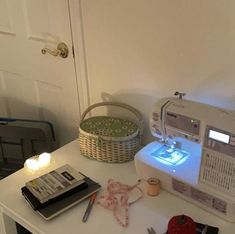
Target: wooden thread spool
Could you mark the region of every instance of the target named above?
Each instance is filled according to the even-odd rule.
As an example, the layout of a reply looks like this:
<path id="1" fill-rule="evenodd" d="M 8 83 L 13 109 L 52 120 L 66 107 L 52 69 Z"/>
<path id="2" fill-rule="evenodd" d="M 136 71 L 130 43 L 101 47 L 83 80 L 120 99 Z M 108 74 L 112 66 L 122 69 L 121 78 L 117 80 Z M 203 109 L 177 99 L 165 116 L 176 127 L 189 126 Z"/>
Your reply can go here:
<path id="1" fill-rule="evenodd" d="M 150 196 L 157 196 L 160 192 L 160 180 L 156 178 L 149 178 L 147 181 L 148 185 L 147 194 Z"/>

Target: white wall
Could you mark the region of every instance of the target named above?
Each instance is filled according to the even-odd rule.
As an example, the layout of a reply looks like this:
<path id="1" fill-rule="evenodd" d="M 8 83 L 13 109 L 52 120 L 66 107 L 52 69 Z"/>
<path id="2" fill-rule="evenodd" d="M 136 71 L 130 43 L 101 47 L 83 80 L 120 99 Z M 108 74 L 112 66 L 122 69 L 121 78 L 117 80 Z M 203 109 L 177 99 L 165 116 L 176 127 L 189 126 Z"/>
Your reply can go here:
<path id="1" fill-rule="evenodd" d="M 153 103 L 162 96 L 172 96 L 175 91 L 187 92 L 187 98 L 216 105 L 221 107 L 235 109 L 235 0 L 229 0 L 141 0 L 82 0 L 82 9 L 85 44 L 91 104 L 102 100 L 116 100 L 128 103 L 139 109 L 144 114 L 146 119 Z"/>

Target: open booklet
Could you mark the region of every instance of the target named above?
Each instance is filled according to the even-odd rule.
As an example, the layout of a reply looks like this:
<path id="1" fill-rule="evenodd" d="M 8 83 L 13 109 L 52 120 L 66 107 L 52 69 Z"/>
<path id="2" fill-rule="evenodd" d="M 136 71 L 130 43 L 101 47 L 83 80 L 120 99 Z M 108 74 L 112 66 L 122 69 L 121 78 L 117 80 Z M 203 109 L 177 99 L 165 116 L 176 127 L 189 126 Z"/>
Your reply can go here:
<path id="1" fill-rule="evenodd" d="M 67 164 L 65 165 L 60 167 L 28 182 L 25 185 L 28 190 L 42 203 L 47 202 L 47 201 L 56 197 L 84 183 L 85 183 L 83 175 L 69 165 Z"/>

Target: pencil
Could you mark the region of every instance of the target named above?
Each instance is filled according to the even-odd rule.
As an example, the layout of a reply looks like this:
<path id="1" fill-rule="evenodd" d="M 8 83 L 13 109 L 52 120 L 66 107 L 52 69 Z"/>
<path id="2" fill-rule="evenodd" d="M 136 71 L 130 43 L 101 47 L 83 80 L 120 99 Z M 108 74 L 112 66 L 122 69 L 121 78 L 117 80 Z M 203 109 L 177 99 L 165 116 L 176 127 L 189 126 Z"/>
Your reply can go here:
<path id="1" fill-rule="evenodd" d="M 95 203 L 97 193 L 94 193 L 91 197 L 89 201 L 88 205 L 83 217 L 82 221 L 85 222 L 86 222 L 90 213 L 94 203 Z"/>

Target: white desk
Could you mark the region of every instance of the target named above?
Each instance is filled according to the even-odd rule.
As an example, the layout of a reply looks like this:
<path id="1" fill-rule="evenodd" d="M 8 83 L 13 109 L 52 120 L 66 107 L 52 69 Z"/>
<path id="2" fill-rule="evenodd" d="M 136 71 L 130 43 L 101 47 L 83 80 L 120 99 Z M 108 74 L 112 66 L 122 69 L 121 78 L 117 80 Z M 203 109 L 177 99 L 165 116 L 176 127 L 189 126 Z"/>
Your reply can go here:
<path id="1" fill-rule="evenodd" d="M 55 218 L 50 221 L 46 221 L 34 211 L 29 206 L 21 194 L 21 188 L 29 179 L 39 176 L 40 174 L 32 174 L 25 169 L 23 169 L 0 181 L 0 210 L 1 208 L 0 222 L 1 234 L 12 234 L 16 233 L 13 225 L 11 225 L 13 219 L 35 234 L 85 234 L 89 233 L 100 234 L 104 234 L 108 233 L 117 234 L 125 233 L 132 234 L 143 234 L 147 233 L 146 228 L 152 226 L 160 234 L 166 231 L 168 220 L 174 215 L 183 214 L 191 216 L 196 221 L 206 223 L 220 227 L 220 234 L 231 234 L 235 233 L 235 224 L 227 222 L 205 211 L 204 211 L 189 203 L 164 191 L 157 197 L 150 197 L 145 195 L 143 199 L 131 206 L 129 214 L 130 222 L 128 228 L 123 228 L 119 226 L 110 212 L 97 205 L 94 206 L 86 224 L 81 221 L 86 208 L 88 201 L 84 201 Z M 135 170 L 133 162 L 118 164 L 108 164 L 91 160 L 80 155 L 78 142 L 74 141 L 51 154 L 55 157 L 55 162 L 51 169 L 67 163 L 71 164 L 74 167 L 101 184 L 103 188 L 99 194 L 106 193 L 106 188 L 107 180 L 111 178 L 130 185 L 134 184 L 137 180 L 137 176 Z M 145 185 L 142 186 L 145 192 Z M 40 173 L 45 173 L 45 170 Z"/>

